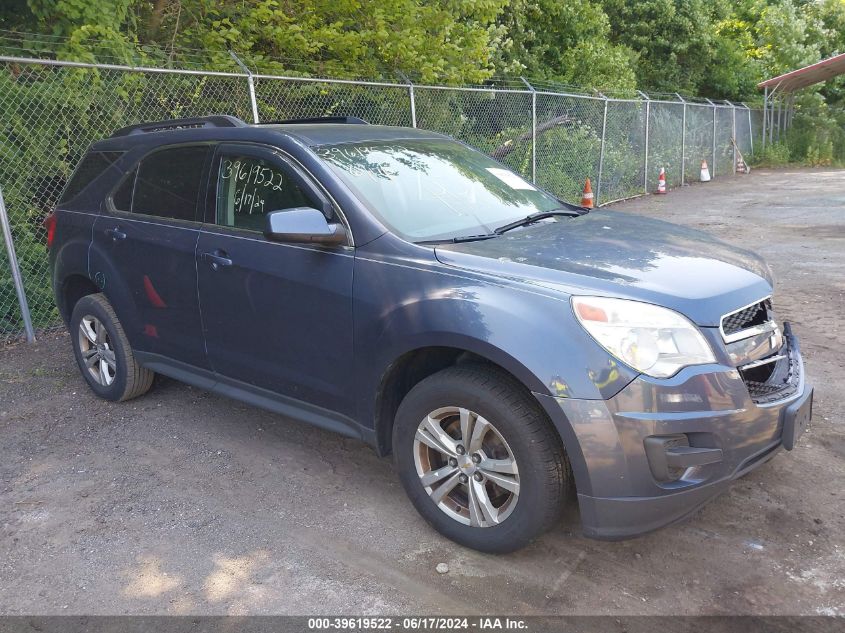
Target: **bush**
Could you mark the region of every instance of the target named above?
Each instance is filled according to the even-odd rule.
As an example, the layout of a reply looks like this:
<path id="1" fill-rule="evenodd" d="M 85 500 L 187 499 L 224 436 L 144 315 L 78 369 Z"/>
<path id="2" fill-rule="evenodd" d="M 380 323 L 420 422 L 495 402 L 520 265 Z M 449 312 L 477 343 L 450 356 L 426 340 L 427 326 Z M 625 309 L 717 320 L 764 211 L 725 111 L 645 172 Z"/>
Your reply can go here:
<path id="1" fill-rule="evenodd" d="M 845 111 L 831 108 L 816 95 L 810 94 L 799 98 L 789 129 L 781 133 L 780 139 L 766 144 L 762 151 L 753 156 L 753 163 L 761 166 L 776 167 L 792 164 L 816 167 L 822 166 L 845 165 Z"/>
<path id="2" fill-rule="evenodd" d="M 786 140 L 772 143 L 767 142 L 764 148 L 760 151 L 755 153 L 751 159 L 752 165 L 763 167 L 780 167 L 788 165 L 791 161 L 790 156 L 790 149 Z"/>
<path id="3" fill-rule="evenodd" d="M 791 161 L 812 166 L 824 166 L 845 163 L 845 132 L 842 127 L 845 123 L 845 114 L 832 110 L 825 106 L 821 106 L 810 111 L 802 110 L 797 111 L 791 126 L 786 135 L 786 142 L 789 147 L 789 153 Z"/>

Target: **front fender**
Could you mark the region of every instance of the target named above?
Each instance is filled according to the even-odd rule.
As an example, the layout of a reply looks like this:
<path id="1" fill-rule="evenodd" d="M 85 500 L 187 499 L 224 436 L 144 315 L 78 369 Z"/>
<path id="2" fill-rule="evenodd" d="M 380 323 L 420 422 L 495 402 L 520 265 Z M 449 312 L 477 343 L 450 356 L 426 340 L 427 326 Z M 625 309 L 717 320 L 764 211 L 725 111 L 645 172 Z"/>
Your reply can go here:
<path id="1" fill-rule="evenodd" d="M 355 312 L 356 388 L 359 395 L 358 409 L 362 425 L 373 426 L 376 394 L 384 374 L 398 358 L 410 351 L 430 347 L 447 347 L 474 353 L 504 368 L 533 393 L 561 398 L 598 399 L 610 397 L 635 378 L 635 373 L 617 363 L 589 337 L 576 321 L 569 304 L 569 296 L 538 293 L 529 287 L 447 268 L 433 258 L 412 260 L 370 256 L 357 256 L 355 274 Z"/>

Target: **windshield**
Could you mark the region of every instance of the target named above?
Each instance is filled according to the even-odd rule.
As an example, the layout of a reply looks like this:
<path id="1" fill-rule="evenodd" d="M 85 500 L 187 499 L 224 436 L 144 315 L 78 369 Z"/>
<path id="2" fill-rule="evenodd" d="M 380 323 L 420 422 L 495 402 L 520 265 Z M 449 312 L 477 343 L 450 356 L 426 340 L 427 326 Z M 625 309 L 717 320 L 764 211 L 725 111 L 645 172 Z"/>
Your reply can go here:
<path id="1" fill-rule="evenodd" d="M 378 218 L 392 231 L 407 240 L 415 242 L 441 240 L 491 233 L 497 226 L 537 213 L 560 208 L 560 202 L 487 156 L 460 143 L 446 139 L 405 139 L 392 141 L 372 141 L 319 146 L 314 150 L 353 190 Z"/>

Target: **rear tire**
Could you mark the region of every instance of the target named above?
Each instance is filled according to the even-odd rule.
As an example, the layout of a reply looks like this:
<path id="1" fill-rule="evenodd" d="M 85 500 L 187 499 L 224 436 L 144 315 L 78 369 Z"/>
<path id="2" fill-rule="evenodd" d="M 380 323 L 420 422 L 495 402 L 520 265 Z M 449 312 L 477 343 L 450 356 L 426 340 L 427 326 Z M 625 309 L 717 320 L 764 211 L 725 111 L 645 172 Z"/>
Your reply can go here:
<path id="1" fill-rule="evenodd" d="M 565 453 L 559 437 L 539 405 L 524 388 L 500 369 L 483 365 L 467 365 L 447 368 L 421 381 L 406 396 L 398 410 L 393 431 L 393 455 L 401 482 L 418 512 L 439 532 L 462 545 L 485 552 L 502 553 L 518 550 L 559 521 L 568 490 L 569 478 Z"/>
<path id="2" fill-rule="evenodd" d="M 102 293 L 83 296 L 74 306 L 70 321 L 70 332 L 75 357 L 83 377 L 96 395 L 108 401 L 123 401 L 135 398 L 149 392 L 155 373 L 140 366 L 135 358 L 122 326 L 111 305 Z"/>

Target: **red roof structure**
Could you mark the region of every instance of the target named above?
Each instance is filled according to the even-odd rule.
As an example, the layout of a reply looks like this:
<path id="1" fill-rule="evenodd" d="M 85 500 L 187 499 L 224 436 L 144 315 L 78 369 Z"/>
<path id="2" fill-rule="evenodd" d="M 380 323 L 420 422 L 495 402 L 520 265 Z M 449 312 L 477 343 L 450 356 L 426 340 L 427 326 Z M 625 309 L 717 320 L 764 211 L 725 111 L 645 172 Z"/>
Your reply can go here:
<path id="1" fill-rule="evenodd" d="M 845 52 L 804 67 L 769 79 L 759 83 L 757 88 L 767 88 L 781 92 L 790 93 L 817 83 L 823 82 L 845 73 Z"/>
<path id="2" fill-rule="evenodd" d="M 815 84 L 824 82 L 845 73 L 845 52 L 828 58 L 815 63 L 766 80 L 759 83 L 757 87 L 764 90 L 763 128 L 762 133 L 763 146 L 766 145 L 768 131 L 768 142 L 771 143 L 776 138 L 780 141 L 781 131 L 791 126 L 794 108 L 793 104 L 794 100 L 793 93 L 799 90 Z"/>

